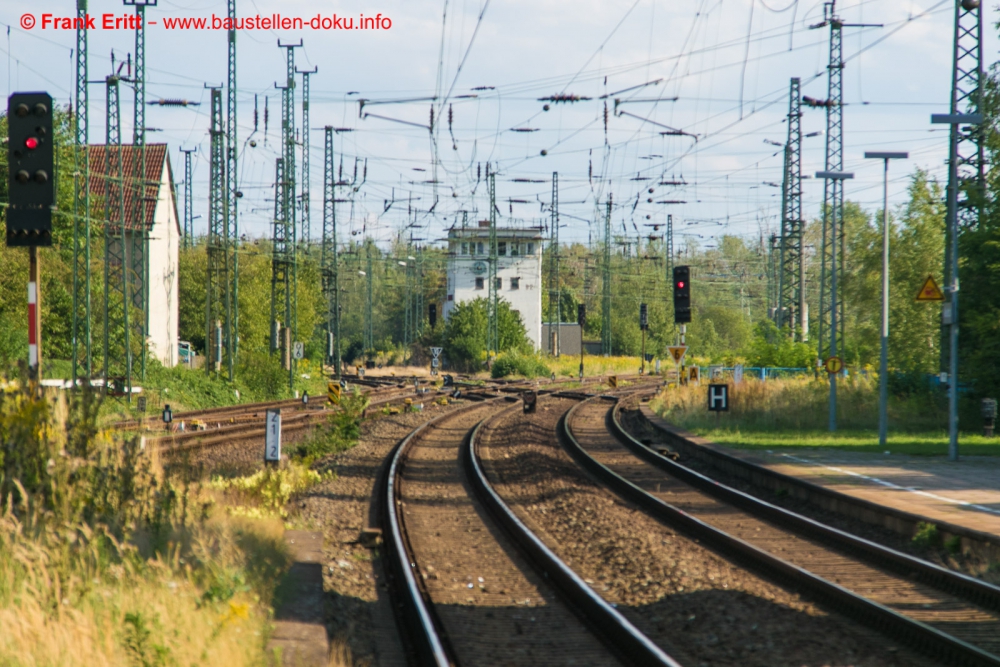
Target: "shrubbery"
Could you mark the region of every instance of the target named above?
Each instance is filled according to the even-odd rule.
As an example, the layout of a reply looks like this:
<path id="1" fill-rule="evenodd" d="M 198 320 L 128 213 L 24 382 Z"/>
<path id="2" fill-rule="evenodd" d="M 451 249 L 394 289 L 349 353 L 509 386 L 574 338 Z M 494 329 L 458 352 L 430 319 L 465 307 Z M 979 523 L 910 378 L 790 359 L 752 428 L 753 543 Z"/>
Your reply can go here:
<path id="1" fill-rule="evenodd" d="M 500 354 L 492 365 L 491 374 L 493 379 L 506 377 L 510 375 L 519 375 L 529 378 L 550 375 L 551 369 L 538 357 L 513 351 Z"/>

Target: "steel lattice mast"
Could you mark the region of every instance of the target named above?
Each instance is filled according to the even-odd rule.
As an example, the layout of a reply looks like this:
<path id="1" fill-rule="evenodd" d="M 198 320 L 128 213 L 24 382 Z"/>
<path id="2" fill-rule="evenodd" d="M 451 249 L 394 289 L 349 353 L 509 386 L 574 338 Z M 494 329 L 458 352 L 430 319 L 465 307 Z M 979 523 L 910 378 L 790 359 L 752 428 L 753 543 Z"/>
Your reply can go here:
<path id="1" fill-rule="evenodd" d="M 238 341 L 239 305 L 238 301 L 239 285 L 238 257 L 239 243 L 238 204 L 239 197 L 238 164 L 237 82 L 236 39 L 235 21 L 236 17 L 236 0 L 228 0 L 227 13 L 230 25 L 227 36 L 227 73 L 226 144 L 225 190 L 228 199 L 227 203 L 225 227 L 226 237 L 226 251 L 231 270 L 231 308 L 227 334 L 230 338 L 227 344 L 229 348 L 228 372 L 230 381 L 234 380 L 234 369 L 238 352 Z"/>
<path id="2" fill-rule="evenodd" d="M 366 301 L 364 326 L 365 348 L 366 354 L 371 353 L 374 349 L 373 314 L 373 284 L 372 255 L 372 247 L 375 243 L 371 238 L 367 238 L 365 242 L 366 250 Z"/>
<path id="3" fill-rule="evenodd" d="M 558 172 L 553 172 L 552 181 L 551 225 L 550 234 L 550 283 L 549 294 L 550 318 L 549 335 L 551 343 L 549 352 L 558 358 L 560 354 L 561 297 L 559 279 L 559 195 Z"/>
<path id="4" fill-rule="evenodd" d="M 956 206 L 955 217 L 948 211 L 948 220 L 957 219 L 958 229 L 951 229 L 946 224 L 944 276 L 950 276 L 953 255 L 952 246 L 963 230 L 977 226 L 986 195 L 984 146 L 980 127 L 973 125 L 964 126 L 951 124 L 949 137 L 955 159 L 955 170 L 949 170 L 949 189 L 955 189 L 954 197 L 948 199 L 948 207 Z M 982 64 L 982 16 L 981 3 L 975 0 L 956 0 L 955 7 L 952 84 L 950 114 L 966 114 L 983 113 L 982 90 L 983 73 Z M 942 321 L 941 343 L 941 371 L 949 372 L 951 351 L 949 341 L 950 326 Z M 958 178 L 956 183 L 951 182 L 953 175 Z M 952 317 L 957 319 L 957 312 L 953 312 Z"/>
<path id="5" fill-rule="evenodd" d="M 183 222 L 183 247 L 186 249 L 191 246 L 193 238 L 193 210 L 192 187 L 193 170 L 191 154 L 196 152 L 197 148 L 191 149 L 183 149 L 182 147 L 181 151 L 184 155 L 184 199 Z"/>
<path id="6" fill-rule="evenodd" d="M 211 92 L 210 166 L 210 180 L 208 234 L 207 242 L 208 280 L 206 295 L 206 373 L 221 372 L 223 362 L 231 379 L 233 374 L 233 358 L 232 303 L 230 267 L 230 240 L 228 236 L 228 192 L 226 186 L 225 134 L 223 116 L 222 93 L 220 87 L 212 87 Z"/>
<path id="7" fill-rule="evenodd" d="M 487 318 L 488 322 L 487 339 L 487 354 L 489 358 L 495 358 L 499 352 L 498 299 L 497 285 L 498 261 L 497 234 L 497 216 L 495 171 L 488 167 L 488 187 L 490 204 L 489 223 L 489 258 Z"/>
<path id="8" fill-rule="evenodd" d="M 664 239 L 665 257 L 665 268 L 666 288 L 668 292 L 668 298 L 671 294 L 672 288 L 672 277 L 674 262 L 674 245 L 673 222 L 672 214 L 667 214 Z"/>
<path id="9" fill-rule="evenodd" d="M 105 159 L 105 228 L 103 350 L 102 376 L 106 392 L 123 392 L 127 400 L 131 400 L 133 354 L 130 343 L 130 255 L 126 232 L 124 167 L 122 153 L 120 119 L 120 78 L 113 74 L 106 78 L 106 105 L 107 109 Z M 123 374 L 119 377 L 114 371 L 119 371 Z"/>
<path id="10" fill-rule="evenodd" d="M 77 0 L 76 59 L 76 113 L 74 137 L 74 206 L 73 287 L 72 356 L 72 378 L 74 387 L 81 376 L 89 381 L 93 375 L 91 317 L 90 229 L 89 140 L 88 111 L 88 32 L 86 28 L 87 0 Z"/>
<path id="11" fill-rule="evenodd" d="M 788 123 L 788 134 L 784 149 L 784 172 L 782 184 L 782 216 L 779 285 L 779 298 L 776 321 L 779 328 L 788 325 L 791 338 L 807 339 L 807 327 L 805 305 L 803 240 L 804 223 L 802 218 L 801 131 L 801 100 L 800 79 L 796 77 L 790 80 Z"/>
<path id="12" fill-rule="evenodd" d="M 285 318 L 283 323 L 287 324 L 291 308 L 291 297 L 289 276 L 290 262 L 289 242 L 290 238 L 289 224 L 285 217 L 284 195 L 286 186 L 284 164 L 283 158 L 278 157 L 275 162 L 275 207 L 272 240 L 271 326 L 271 353 L 277 352 L 281 348 L 282 324 L 280 317 Z"/>
<path id="13" fill-rule="evenodd" d="M 287 341 L 289 345 L 297 338 L 297 253 L 296 190 L 295 119 L 294 110 L 295 78 L 294 49 L 302 46 L 301 40 L 296 44 L 282 44 L 279 39 L 278 46 L 286 49 L 286 83 L 284 87 L 279 87 L 282 91 L 282 153 L 284 178 L 281 198 L 286 236 L 286 251 L 287 273 L 285 277 L 286 291 L 285 325 L 288 330 Z M 288 358 L 289 388 L 293 386 L 295 363 L 291 358 L 290 351 L 286 350 L 285 354 Z"/>
<path id="14" fill-rule="evenodd" d="M 839 282 L 840 275 L 833 276 L 834 267 L 841 267 L 837 270 L 842 272 L 843 262 L 835 260 L 834 253 L 842 260 L 840 249 L 842 238 L 842 231 L 838 226 L 843 209 L 843 183 L 841 179 L 824 179 L 823 224 L 821 250 L 821 277 L 818 348 L 820 360 L 837 354 L 838 315 L 842 314 L 842 300 L 832 287 Z M 815 27 L 830 26 L 827 98 L 823 104 L 826 109 L 826 152 L 824 170 L 830 172 L 839 172 L 843 170 L 843 97 L 842 80 L 844 64 L 842 58 L 842 23 L 836 15 L 834 2 L 824 3 L 824 21 Z"/>
<path id="15" fill-rule="evenodd" d="M 339 261 L 336 218 L 333 129 L 330 125 L 324 128 L 324 163 L 323 228 L 321 254 L 321 274 L 323 290 L 327 309 L 327 343 L 329 347 L 332 342 L 332 348 L 328 353 L 335 368 L 336 377 L 341 378 L 340 308 L 339 301 Z"/>
<path id="16" fill-rule="evenodd" d="M 612 240 L 611 225 L 612 197 L 609 193 L 606 209 L 604 223 L 604 237 L 602 279 L 602 354 L 610 357 L 612 349 L 611 316 L 611 282 L 612 278 L 611 259 Z"/>
<path id="17" fill-rule="evenodd" d="M 135 210 L 135 228 L 130 235 L 131 259 L 129 266 L 134 281 L 131 299 L 137 311 L 136 333 L 139 338 L 140 376 L 145 380 L 148 349 L 146 341 L 149 330 L 149 287 L 148 283 L 149 269 L 149 236 L 145 218 L 146 202 L 148 195 L 148 186 L 146 170 L 145 113 L 146 98 L 145 91 L 145 7 L 157 5 L 157 0 L 123 0 L 125 6 L 135 6 L 135 71 L 132 79 L 134 98 L 133 144 L 138 150 L 138 176 L 134 185 L 137 192 Z M 154 185 L 159 186 L 158 180 Z"/>
<path id="18" fill-rule="evenodd" d="M 301 239 L 307 248 L 311 239 L 310 184 L 310 150 L 309 133 L 310 129 L 309 120 L 310 113 L 309 104 L 310 94 L 309 75 L 317 72 L 318 68 L 314 67 L 310 70 L 296 70 L 302 77 L 302 132 L 301 136 L 302 156 L 302 169 L 301 202 L 302 211 L 301 226 Z"/>

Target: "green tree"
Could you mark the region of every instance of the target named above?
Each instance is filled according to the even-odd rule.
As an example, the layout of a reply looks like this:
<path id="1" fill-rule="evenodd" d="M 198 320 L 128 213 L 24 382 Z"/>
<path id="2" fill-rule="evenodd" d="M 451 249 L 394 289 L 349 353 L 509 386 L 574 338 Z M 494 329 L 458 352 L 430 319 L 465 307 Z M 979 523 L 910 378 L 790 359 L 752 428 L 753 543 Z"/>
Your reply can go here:
<path id="1" fill-rule="evenodd" d="M 449 315 L 445 328 L 443 338 L 444 355 L 449 364 L 458 371 L 476 371 L 481 369 L 486 357 L 487 325 L 488 321 L 487 300 L 481 297 L 471 301 L 458 303 Z M 501 299 L 497 309 L 499 341 L 499 353 L 511 350 L 528 354 L 532 353 L 532 346 L 519 313 L 511 308 L 509 303 Z"/>

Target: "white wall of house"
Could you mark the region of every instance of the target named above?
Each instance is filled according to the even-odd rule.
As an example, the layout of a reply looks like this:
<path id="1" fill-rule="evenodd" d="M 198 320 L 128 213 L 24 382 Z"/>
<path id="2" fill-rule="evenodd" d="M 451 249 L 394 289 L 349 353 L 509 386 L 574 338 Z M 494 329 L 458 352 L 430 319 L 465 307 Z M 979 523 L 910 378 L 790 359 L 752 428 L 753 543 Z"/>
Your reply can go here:
<path id="1" fill-rule="evenodd" d="M 174 367 L 178 362 L 179 312 L 179 292 L 178 269 L 180 229 L 175 199 L 173 195 L 171 174 L 168 156 L 164 161 L 156 203 L 153 224 L 149 233 L 149 332 L 148 341 L 151 355 L 159 360 L 164 366 Z"/>
<path id="2" fill-rule="evenodd" d="M 538 229 L 497 229 L 497 236 L 499 251 L 497 276 L 500 282 L 498 296 L 508 302 L 520 315 L 535 349 L 540 349 L 542 341 L 542 236 Z M 489 261 L 489 229 L 480 227 L 449 230 L 449 254 L 446 299 L 442 313 L 447 319 L 457 303 L 488 297 Z"/>

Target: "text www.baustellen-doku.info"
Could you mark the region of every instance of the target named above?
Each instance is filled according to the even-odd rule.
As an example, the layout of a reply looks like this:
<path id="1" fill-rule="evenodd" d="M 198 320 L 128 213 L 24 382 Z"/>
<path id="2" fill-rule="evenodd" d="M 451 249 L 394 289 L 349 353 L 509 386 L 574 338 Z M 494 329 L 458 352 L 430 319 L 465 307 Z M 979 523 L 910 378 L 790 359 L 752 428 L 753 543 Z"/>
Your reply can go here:
<path id="1" fill-rule="evenodd" d="M 335 14 L 318 14 L 306 17 L 290 17 L 279 13 L 232 18 L 213 15 L 206 17 L 166 17 L 156 20 L 145 20 L 142 25 L 136 26 L 140 15 L 107 13 L 98 15 L 87 14 L 84 18 L 61 16 L 49 13 L 23 13 L 20 18 L 20 25 L 23 29 L 58 30 L 131 30 L 153 26 L 167 30 L 225 31 L 234 30 L 303 30 L 307 29 L 327 31 L 336 30 L 389 30 L 392 26 L 391 18 L 382 14 L 347 16 Z"/>

